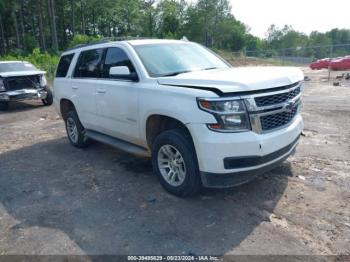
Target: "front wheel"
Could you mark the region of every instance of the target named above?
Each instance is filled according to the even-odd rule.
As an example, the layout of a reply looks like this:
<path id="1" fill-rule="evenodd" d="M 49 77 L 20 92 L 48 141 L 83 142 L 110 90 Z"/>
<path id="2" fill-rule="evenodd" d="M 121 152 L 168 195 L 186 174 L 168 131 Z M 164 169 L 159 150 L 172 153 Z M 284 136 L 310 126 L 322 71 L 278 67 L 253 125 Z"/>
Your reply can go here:
<path id="1" fill-rule="evenodd" d="M 53 104 L 53 96 L 52 91 L 48 88 L 45 89 L 45 90 L 47 93 L 47 95 L 45 99 L 42 99 L 42 101 L 45 106 L 49 106 Z"/>
<path id="2" fill-rule="evenodd" d="M 163 187 L 169 192 L 177 196 L 184 197 L 192 196 L 199 192 L 201 188 L 201 183 L 197 159 L 194 147 L 190 137 L 185 130 L 179 129 L 175 129 L 166 131 L 160 134 L 155 140 L 152 152 L 152 160 L 155 171 Z"/>

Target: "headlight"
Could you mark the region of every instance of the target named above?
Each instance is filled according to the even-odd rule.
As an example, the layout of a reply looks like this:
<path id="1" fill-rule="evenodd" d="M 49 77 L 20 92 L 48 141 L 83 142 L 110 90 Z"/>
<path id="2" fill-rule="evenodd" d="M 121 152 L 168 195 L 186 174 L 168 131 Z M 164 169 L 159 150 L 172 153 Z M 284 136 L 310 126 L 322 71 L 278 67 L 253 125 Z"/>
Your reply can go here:
<path id="1" fill-rule="evenodd" d="M 4 83 L 2 79 L 0 79 L 0 92 L 5 91 L 6 91 L 5 88 Z"/>
<path id="2" fill-rule="evenodd" d="M 45 87 L 47 85 L 47 81 L 45 75 L 42 75 L 40 78 L 40 85 L 41 87 Z"/>
<path id="3" fill-rule="evenodd" d="M 231 132 L 239 132 L 244 131 L 251 130 L 250 124 L 246 108 L 243 100 L 239 99 L 233 100 L 217 100 L 203 99 L 199 98 L 198 103 L 200 108 L 205 111 L 211 113 L 216 117 L 217 123 L 213 124 L 208 124 L 209 128 L 216 131 Z"/>

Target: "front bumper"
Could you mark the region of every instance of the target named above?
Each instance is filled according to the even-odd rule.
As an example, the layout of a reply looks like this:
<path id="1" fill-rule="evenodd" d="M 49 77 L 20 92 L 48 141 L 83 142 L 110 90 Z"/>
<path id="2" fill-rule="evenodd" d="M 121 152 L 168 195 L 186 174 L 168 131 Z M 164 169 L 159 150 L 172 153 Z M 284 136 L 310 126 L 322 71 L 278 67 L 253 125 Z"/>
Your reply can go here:
<path id="1" fill-rule="evenodd" d="M 282 149 L 271 154 L 266 156 L 276 155 L 276 158 L 269 162 L 256 166 L 252 169 L 247 171 L 234 172 L 229 174 L 219 174 L 213 173 L 201 172 L 201 177 L 202 183 L 204 187 L 219 188 L 231 187 L 240 185 L 248 182 L 254 179 L 258 176 L 267 172 L 277 167 L 291 155 L 295 152 L 296 147 L 298 143 L 299 137 L 298 137 L 295 142 Z M 240 157 L 241 162 L 250 162 L 252 157 Z M 257 163 L 259 163 L 261 159 L 263 159 L 266 157 L 253 157 Z M 280 152 L 284 150 L 284 153 Z"/>
<path id="2" fill-rule="evenodd" d="M 203 186 L 208 187 L 228 187 L 238 185 L 247 182 L 260 174 L 268 171 L 277 166 L 287 158 L 294 151 L 303 128 L 303 121 L 299 114 L 288 127 L 265 134 L 259 134 L 252 132 L 230 133 L 221 133 L 210 131 L 205 125 L 199 124 L 189 124 L 188 126 L 193 138 L 198 160 Z"/>
<path id="3" fill-rule="evenodd" d="M 20 89 L 22 90 L 8 91 L 4 92 L 0 92 L 0 102 L 9 102 L 16 101 L 31 100 L 46 99 L 47 95 L 47 91 L 44 89 Z"/>

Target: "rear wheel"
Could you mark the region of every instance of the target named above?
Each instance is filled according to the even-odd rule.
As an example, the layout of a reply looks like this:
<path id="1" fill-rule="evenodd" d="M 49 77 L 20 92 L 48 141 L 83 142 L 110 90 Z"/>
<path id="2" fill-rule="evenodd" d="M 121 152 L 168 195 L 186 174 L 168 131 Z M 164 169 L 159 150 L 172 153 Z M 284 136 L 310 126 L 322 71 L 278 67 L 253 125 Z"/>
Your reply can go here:
<path id="1" fill-rule="evenodd" d="M 81 123 L 76 112 L 77 111 L 69 111 L 65 120 L 66 128 L 67 135 L 69 140 L 73 146 L 80 148 L 86 147 L 88 142 L 86 137 L 84 133 L 84 128 Z"/>
<path id="2" fill-rule="evenodd" d="M 7 102 L 0 102 L 0 110 L 3 111 L 7 111 L 9 108 L 9 103 Z"/>
<path id="3" fill-rule="evenodd" d="M 47 95 L 45 99 L 42 99 L 42 101 L 45 106 L 49 106 L 53 104 L 53 96 L 52 92 L 49 88 L 45 88 L 45 90 L 47 93 Z"/>
<path id="4" fill-rule="evenodd" d="M 185 197 L 192 196 L 199 192 L 201 188 L 201 183 L 198 165 L 194 147 L 190 137 L 185 130 L 179 129 L 175 129 L 166 131 L 160 134 L 155 140 L 152 153 L 152 160 L 155 171 L 162 185 L 168 192 L 181 197 Z"/>

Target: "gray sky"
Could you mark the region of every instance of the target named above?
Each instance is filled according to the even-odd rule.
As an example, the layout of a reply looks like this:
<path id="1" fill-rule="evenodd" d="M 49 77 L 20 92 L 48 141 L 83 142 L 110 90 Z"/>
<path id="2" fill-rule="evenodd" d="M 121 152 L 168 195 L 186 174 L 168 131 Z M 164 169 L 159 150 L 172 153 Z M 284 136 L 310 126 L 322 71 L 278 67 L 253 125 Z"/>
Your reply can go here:
<path id="1" fill-rule="evenodd" d="M 287 0 L 230 0 L 233 14 L 236 18 L 249 26 L 252 34 L 260 37 L 264 37 L 268 27 L 272 24 L 282 27 L 286 24 L 290 25 L 297 30 L 308 34 L 315 30 L 322 32 L 324 32 L 337 27 L 350 29 L 350 0 Z"/>

